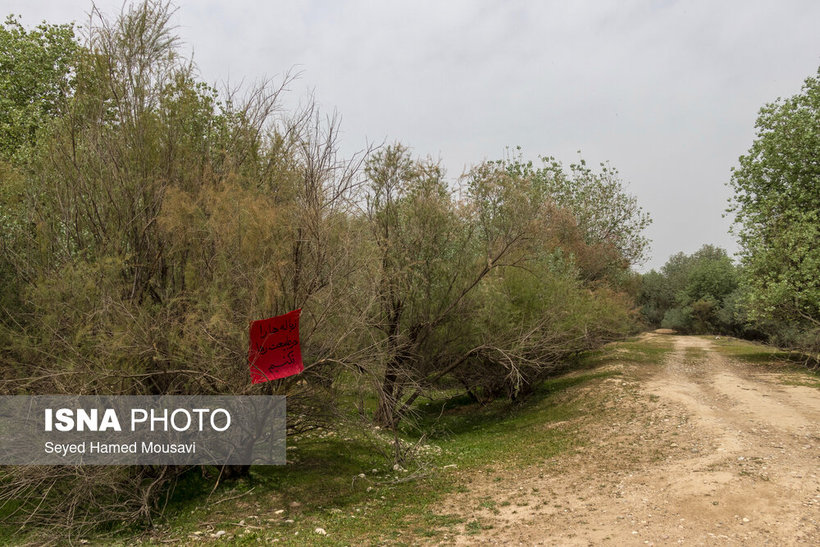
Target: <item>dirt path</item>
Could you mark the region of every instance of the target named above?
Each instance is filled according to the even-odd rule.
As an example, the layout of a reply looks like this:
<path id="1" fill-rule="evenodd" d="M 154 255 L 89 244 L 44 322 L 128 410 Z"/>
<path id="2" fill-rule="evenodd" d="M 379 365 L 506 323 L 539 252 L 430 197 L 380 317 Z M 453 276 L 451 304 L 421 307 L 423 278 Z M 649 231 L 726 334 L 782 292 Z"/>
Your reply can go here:
<path id="1" fill-rule="evenodd" d="M 675 348 L 662 367 L 622 365 L 622 378 L 610 378 L 590 388 L 585 418 L 566 427 L 579 427 L 588 439 L 581 450 L 523 469 L 509 471 L 501 467 L 479 476 L 463 477 L 469 484 L 469 492 L 451 496 L 442 511 L 460 515 L 467 521 L 457 536 L 444 542 L 457 544 L 628 545 L 761 545 L 820 544 L 820 391 L 814 388 L 784 385 L 774 375 L 755 372 L 748 366 L 722 358 L 705 338 L 673 336 Z"/>

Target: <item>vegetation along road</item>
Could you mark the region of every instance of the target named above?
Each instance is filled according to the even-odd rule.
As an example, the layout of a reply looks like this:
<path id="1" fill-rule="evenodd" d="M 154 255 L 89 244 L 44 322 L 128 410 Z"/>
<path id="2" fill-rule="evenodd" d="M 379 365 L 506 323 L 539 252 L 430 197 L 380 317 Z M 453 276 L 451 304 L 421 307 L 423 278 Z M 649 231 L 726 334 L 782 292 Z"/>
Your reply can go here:
<path id="1" fill-rule="evenodd" d="M 614 164 L 494 144 L 504 157 L 486 159 L 486 139 L 519 137 L 460 128 L 479 140 L 473 150 L 455 132 L 452 143 L 477 157 L 457 175 L 422 151 L 432 148 L 402 141 L 401 126 L 379 125 L 385 144 L 356 149 L 328 101 L 290 94 L 302 85 L 290 71 L 252 87 L 212 86 L 188 54 L 186 8 L 164 0 L 140 0 L 108 15 L 89 2 L 80 27 L 66 21 L 33 26 L 14 15 L 0 25 L 0 393 L 7 395 L 274 395 L 288 397 L 286 466 L 38 466 L 0 465 L 0 545 L 176 543 L 376 545 L 459 544 L 820 544 L 819 378 L 820 313 L 820 68 L 801 82 L 778 72 L 779 89 L 795 94 L 767 103 L 731 133 L 755 129 L 748 152 L 735 160 L 704 147 L 713 169 L 700 196 L 666 178 L 649 177 L 646 196 L 634 195 Z M 253 384 L 249 324 L 301 310 L 298 340 L 304 372 Z M 672 225 L 702 248 L 672 255 L 659 270 L 638 271 L 660 256 L 650 248 L 652 213 L 663 218 L 663 203 L 695 205 L 689 223 Z M 728 185 L 738 253 L 702 241 L 698 231 L 722 181 Z M 665 173 L 676 141 L 655 138 L 650 150 L 613 131 L 617 141 L 610 152 L 640 172 L 654 161 Z M 527 123 L 543 146 L 570 141 L 549 128 Z M 495 78 L 503 93 L 517 88 L 505 78 Z M 560 99 L 543 105 L 567 111 Z M 488 74 L 483 60 L 471 73 Z"/>
<path id="2" fill-rule="evenodd" d="M 547 379 L 524 401 L 479 404 L 462 395 L 434 397 L 418 404 L 417 423 L 431 432 L 404 469 L 373 463 L 373 445 L 362 445 L 351 430 L 324 430 L 289 438 L 289 465 L 282 468 L 257 468 L 249 481 L 238 481 L 212 497 L 183 495 L 163 523 L 137 541 L 170 543 L 229 542 L 300 545 L 521 545 L 817 545 L 820 538 L 820 376 L 789 360 L 790 354 L 769 346 L 723 337 L 647 333 L 582 355 L 566 373 Z M 129 544 L 136 536 L 118 536 Z"/>

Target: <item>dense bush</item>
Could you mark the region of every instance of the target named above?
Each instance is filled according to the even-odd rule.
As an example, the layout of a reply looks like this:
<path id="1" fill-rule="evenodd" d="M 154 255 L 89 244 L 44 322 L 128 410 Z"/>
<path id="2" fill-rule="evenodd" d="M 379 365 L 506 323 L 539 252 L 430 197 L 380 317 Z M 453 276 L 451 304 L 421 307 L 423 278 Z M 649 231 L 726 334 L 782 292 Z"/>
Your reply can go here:
<path id="1" fill-rule="evenodd" d="M 338 391 L 353 390 L 338 378 L 355 378 L 358 396 L 377 398 L 376 421 L 395 428 L 417 396 L 444 381 L 456 381 L 477 399 L 520 396 L 571 355 L 626 335 L 637 327 L 628 290 L 629 267 L 644 256 L 646 216 L 609 166 L 596 173 L 582 162 L 567 170 L 551 159 L 539 170 L 517 159 L 476 165 L 458 193 L 435 162 L 416 158 L 400 143 L 344 159 L 338 155 L 338 118 L 326 118 L 312 105 L 291 114 L 280 109 L 280 94 L 288 81 L 224 95 L 196 80 L 193 64 L 180 56 L 166 3 L 147 2 L 125 11 L 117 20 L 95 19 L 80 47 L 68 27 L 41 27 L 74 44 L 55 67 L 60 73 L 36 72 L 60 93 L 34 94 L 44 107 L 22 111 L 31 121 L 3 134 L 0 216 L 4 232 L 0 263 L 4 284 L 0 325 L 0 380 L 4 394 L 218 394 L 274 393 L 288 395 L 288 430 L 301 430 L 357 413 L 339 409 Z M 159 509 L 161 497 L 180 470 L 137 468 L 17 469 L 4 478 L 0 501 L 17 508 L 8 518 L 74 527 L 150 518 Z M 301 343 L 307 369 L 303 375 L 251 387 L 247 367 L 247 326 L 251 320 L 283 313 L 302 307 Z M 51 51 L 51 42 L 37 41 L 13 21 L 2 36 Z M 0 65 L 40 71 L 19 55 Z"/>
<path id="2" fill-rule="evenodd" d="M 710 245 L 706 245 L 691 255 L 679 253 L 671 257 L 659 272 L 653 270 L 643 275 L 638 299 L 644 319 L 650 326 L 669 328 L 685 333 L 722 333 L 740 335 L 748 331 L 750 327 L 744 313 L 743 292 L 739 285 L 740 273 L 724 250 Z"/>

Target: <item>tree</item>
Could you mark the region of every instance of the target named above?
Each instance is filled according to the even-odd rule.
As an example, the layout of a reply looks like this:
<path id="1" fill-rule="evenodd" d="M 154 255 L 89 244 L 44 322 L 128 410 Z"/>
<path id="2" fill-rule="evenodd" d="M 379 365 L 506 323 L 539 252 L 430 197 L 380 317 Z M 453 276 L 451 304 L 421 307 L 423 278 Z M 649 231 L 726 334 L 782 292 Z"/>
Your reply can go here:
<path id="1" fill-rule="evenodd" d="M 575 257 L 595 254 L 572 213 L 560 207 L 545 193 L 542 182 L 531 172 L 514 170 L 496 162 L 481 163 L 466 175 L 466 191 L 459 200 L 444 183 L 437 165 L 413 159 L 405 147 L 398 145 L 386 147 L 371 157 L 366 168 L 369 184 L 367 220 L 376 245 L 379 268 L 373 276 L 380 306 L 372 321 L 379 342 L 375 369 L 380 370 L 378 422 L 394 427 L 421 392 L 446 377 L 457 380 L 474 399 L 486 399 L 499 396 L 516 397 L 525 393 L 570 355 L 624 335 L 634 326 L 625 296 L 605 287 L 586 286 Z"/>
<path id="2" fill-rule="evenodd" d="M 462 195 L 451 189 L 437 163 L 415 158 L 400 144 L 341 158 L 338 117 L 321 115 L 313 103 L 291 114 L 281 113 L 279 97 L 288 81 L 224 95 L 197 80 L 194 65 L 182 56 L 171 23 L 173 8 L 163 0 L 144 0 L 110 20 L 96 10 L 71 70 L 72 86 L 53 103 L 56 109 L 11 152 L 19 163 L 0 160 L 0 179 L 14 198 L 0 202 L 4 237 L 0 245 L 0 382 L 3 393 L 215 394 L 267 393 L 288 395 L 288 431 L 301 431 L 353 413 L 332 411 L 359 398 L 359 416 L 366 416 L 366 399 L 378 398 L 375 420 L 394 428 L 426 390 L 458 381 L 475 398 L 517 397 L 573 355 L 632 331 L 632 303 L 608 281 L 610 271 L 623 271 L 634 256 L 622 242 L 640 243 L 641 212 L 615 179 L 582 170 L 560 184 L 531 170 L 484 162 L 467 174 Z M 151 521 L 182 468 L 135 466 L 115 469 L 11 468 L 0 485 L 0 508 L 14 506 L 4 518 L 28 526 L 36 522 L 82 531 L 101 523 Z M 252 319 L 279 314 L 302 307 L 301 338 L 305 374 L 254 386 L 247 382 L 247 326 Z M 404 457 L 396 436 L 395 458 Z"/>
<path id="3" fill-rule="evenodd" d="M 345 162 L 338 157 L 338 117 L 327 120 L 311 105 L 289 117 L 282 114 L 278 98 L 288 79 L 278 87 L 265 84 L 221 100 L 216 91 L 196 80 L 193 64 L 182 57 L 170 21 L 173 9 L 167 3 L 150 0 L 128 7 L 112 21 L 96 11 L 77 59 L 73 91 L 60 101 L 58 113 L 34 133 L 26 163 L 8 176 L 20 190 L 15 246 L 0 239 L 0 284 L 12 276 L 17 300 L 8 306 L 5 283 L 0 289 L 0 383 L 3 393 L 213 394 L 257 392 L 289 395 L 289 432 L 315 426 L 329 416 L 334 399 L 316 379 L 317 363 L 344 360 L 357 314 L 350 309 L 356 285 L 349 280 L 360 272 L 357 234 L 349 228 L 358 161 Z M 13 499 L 17 522 L 38 522 L 84 529 L 103 522 L 151 519 L 163 505 L 156 501 L 185 468 L 133 466 L 111 470 L 15 468 L 0 487 L 0 506 Z M 252 319 L 283 313 L 302 306 L 302 349 L 307 364 L 305 375 L 249 387 L 247 367 L 247 326 Z"/>
<path id="4" fill-rule="evenodd" d="M 50 25 L 44 23 L 31 30 L 26 30 L 16 17 L 10 15 L 0 27 L 0 158 L 7 161 L 19 161 L 35 140 L 37 131 L 55 114 L 61 101 L 71 93 L 73 72 L 79 47 L 75 38 L 73 24 Z"/>
<path id="5" fill-rule="evenodd" d="M 735 192 L 728 211 L 733 212 L 742 250 L 745 281 L 749 289 L 750 314 L 757 320 L 784 321 L 820 332 L 820 238 L 820 68 L 817 74 L 805 80 L 801 92 L 785 100 L 780 99 L 766 105 L 760 110 L 756 123 L 756 138 L 747 154 L 740 157 L 738 166 L 734 168 L 730 183 Z"/>
<path id="6" fill-rule="evenodd" d="M 757 135 L 748 153 L 740 157 L 729 182 L 735 193 L 728 211 L 733 212 L 743 254 L 744 283 L 748 290 L 749 314 L 752 319 L 767 325 L 765 329 L 781 343 L 798 346 L 816 355 L 820 352 L 820 274 L 820 192 L 820 67 L 817 74 L 804 82 L 801 92 L 785 100 L 779 99 L 762 107 L 756 121 Z M 780 333 L 790 333 L 784 338 Z"/>
<path id="7" fill-rule="evenodd" d="M 806 80 L 800 93 L 785 100 L 778 100 L 763 107 L 756 121 L 757 137 L 746 155 L 740 157 L 738 167 L 733 170 L 731 184 L 735 192 L 730 211 L 734 212 L 751 292 L 752 313 L 757 317 L 796 320 L 820 326 L 820 249 L 820 237 L 820 68 L 817 75 Z"/>
<path id="8" fill-rule="evenodd" d="M 26 30 L 16 17 L 10 15 L 0 27 L 0 232 L 3 236 L 0 246 L 0 324 L 8 319 L 1 310 L 18 308 L 20 304 L 20 272 L 6 259 L 7 255 L 21 253 L 20 240 L 28 228 L 24 203 L 25 185 L 20 169 L 29 160 L 37 135 L 58 112 L 66 97 L 72 93 L 73 75 L 79 50 L 72 25 L 50 25 L 44 23 L 31 30 Z"/>
<path id="9" fill-rule="evenodd" d="M 641 276 L 640 288 L 637 299 L 638 304 L 641 308 L 641 312 L 645 320 L 651 325 L 655 327 L 659 327 L 663 320 L 665 312 L 674 306 L 674 292 L 667 279 L 664 274 L 653 269 Z"/>
<path id="10" fill-rule="evenodd" d="M 652 271 L 642 276 L 642 287 L 638 298 L 644 317 L 650 324 L 688 332 L 734 332 L 738 326 L 730 320 L 738 314 L 723 312 L 727 299 L 732 295 L 733 310 L 739 305 L 740 295 L 734 294 L 738 286 L 738 270 L 724 249 L 707 244 L 691 255 L 680 253 L 671 256 L 660 272 Z"/>
<path id="11" fill-rule="evenodd" d="M 607 163 L 601 163 L 599 172 L 590 168 L 582 157 L 577 163 L 571 163 L 568 172 L 559 161 L 552 157 L 541 157 L 542 167 L 535 167 L 532 162 L 525 162 L 519 157 L 495 162 L 517 176 L 530 178 L 540 199 L 549 201 L 572 214 L 590 252 L 575 257 L 586 280 L 594 280 L 614 276 L 618 273 L 644 261 L 650 243 L 643 232 L 651 222 L 650 216 L 638 205 L 637 198 L 627 192 L 617 170 Z"/>
<path id="12" fill-rule="evenodd" d="M 446 184 L 440 166 L 429 160 L 413 159 L 408 149 L 399 143 L 378 151 L 368 161 L 365 170 L 368 181 L 366 217 L 375 246 L 374 292 L 378 295 L 378 310 L 371 322 L 377 333 L 382 378 L 378 390 L 380 400 L 376 420 L 384 425 L 395 426 L 400 418 L 400 402 L 407 390 L 449 359 L 454 341 L 459 339 L 454 330 L 465 325 L 467 298 L 492 269 L 499 267 L 513 243 L 489 250 L 487 256 L 481 256 L 476 237 Z"/>

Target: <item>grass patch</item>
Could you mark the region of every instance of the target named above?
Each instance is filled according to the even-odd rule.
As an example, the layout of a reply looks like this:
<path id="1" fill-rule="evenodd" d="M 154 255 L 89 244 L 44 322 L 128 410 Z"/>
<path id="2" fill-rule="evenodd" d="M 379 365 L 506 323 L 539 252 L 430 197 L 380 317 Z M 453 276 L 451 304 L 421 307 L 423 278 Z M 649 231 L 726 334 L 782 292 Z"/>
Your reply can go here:
<path id="1" fill-rule="evenodd" d="M 334 431 L 319 431 L 288 439 L 288 466 L 253 467 L 249 477 L 234 481 L 220 480 L 217 468 L 193 469 L 178 483 L 168 501 L 165 517 L 148 530 L 120 529 L 117 534 L 87 538 L 93 543 L 188 542 L 217 539 L 223 543 L 249 544 L 276 542 L 292 545 L 360 545 L 390 543 L 414 544 L 413 538 L 442 539 L 460 526 L 468 533 L 484 529 L 481 522 L 449 514 L 439 514 L 433 509 L 442 496 L 469 492 L 469 485 L 458 476 L 483 472 L 494 473 L 500 463 L 506 468 L 524 467 L 547 460 L 581 443 L 570 428 L 551 426 L 581 416 L 590 400 L 577 394 L 580 387 L 621 374 L 617 371 L 595 369 L 612 359 L 655 363 L 669 351 L 669 344 L 636 340 L 610 346 L 583 358 L 585 368 L 540 383 L 529 396 L 519 401 L 498 400 L 482 406 L 455 392 L 439 392 L 434 401 L 416 401 L 413 422 L 405 423 L 400 433 L 410 443 L 420 430 L 427 432 L 427 442 L 436 449 L 427 453 L 406 471 L 397 470 L 374 449 L 374 434 L 350 426 Z M 480 499 L 480 508 L 494 514 L 511 503 Z M 7 543 L 19 543 L 24 538 L 6 536 Z M 315 531 L 318 527 L 328 532 L 326 536 Z"/>
<path id="2" fill-rule="evenodd" d="M 703 348 L 695 347 L 686 347 L 684 357 L 688 361 L 696 362 L 703 360 L 706 356 L 706 352 Z"/>
<path id="3" fill-rule="evenodd" d="M 713 347 L 723 354 L 729 357 L 735 357 L 747 362 L 770 364 L 776 362 L 778 353 L 782 353 L 776 348 L 757 342 L 747 341 L 729 337 L 709 337 L 701 337 L 709 340 Z"/>
<path id="4" fill-rule="evenodd" d="M 430 431 L 430 441 L 442 447 L 445 461 L 455 463 L 460 467 L 474 467 L 502 460 L 513 465 L 526 465 L 549 458 L 573 445 L 575 439 L 560 430 L 546 428 L 549 424 L 568 420 L 580 414 L 579 402 L 562 396 L 576 387 L 591 381 L 618 375 L 613 371 L 600 371 L 551 379 L 540 384 L 530 396 L 519 402 L 500 400 L 481 406 L 475 404 L 465 395 L 423 405 L 417 414 L 418 426 L 423 430 Z"/>
<path id="5" fill-rule="evenodd" d="M 774 372 L 783 373 L 781 380 L 782 384 L 820 388 L 820 370 L 810 370 L 805 367 L 805 356 L 797 352 L 785 351 L 781 349 L 763 344 L 729 337 L 722 337 L 715 339 L 708 337 L 715 349 L 727 357 L 754 365 L 767 372 Z"/>
<path id="6" fill-rule="evenodd" d="M 673 351 L 673 342 L 670 337 L 660 336 L 655 336 L 651 338 L 632 338 L 622 342 L 611 343 L 598 350 L 587 352 L 577 357 L 573 362 L 573 368 L 595 368 L 609 364 L 626 361 L 643 364 L 661 365 L 669 353 Z"/>
<path id="7" fill-rule="evenodd" d="M 799 353 L 784 351 L 778 348 L 770 346 L 757 342 L 748 341 L 730 337 L 703 337 L 710 341 L 713 347 L 726 356 L 735 358 L 749 363 L 767 365 L 772 365 L 795 364 L 802 362 L 802 357 Z"/>
<path id="8" fill-rule="evenodd" d="M 820 375 L 817 371 L 813 372 L 800 371 L 800 372 L 795 371 L 787 377 L 782 378 L 781 382 L 786 385 L 808 387 L 820 389 Z"/>
<path id="9" fill-rule="evenodd" d="M 209 501 L 206 495 L 194 493 L 211 491 L 213 480 L 194 475 L 176 497 L 157 539 L 193 539 L 194 532 L 204 532 L 205 537 L 220 530 L 228 532 L 222 537 L 232 542 L 276 539 L 287 544 L 374 544 L 386 542 L 407 541 L 407 537 L 436 538 L 465 522 L 455 515 L 437 515 L 428 509 L 445 494 L 466 491 L 455 475 L 443 467 L 454 464 L 459 471 L 488 469 L 501 461 L 508 467 L 528 465 L 554 456 L 579 443 L 568 431 L 548 428 L 549 424 L 569 419 L 580 414 L 580 403 L 572 397 L 572 391 L 579 386 L 614 375 L 610 370 L 551 379 L 539 385 L 531 396 L 520 402 L 496 401 L 481 407 L 464 396 L 456 396 L 416 405 L 416 427 L 430 431 L 429 442 L 441 448 L 424 463 L 439 470 L 421 479 L 403 482 L 414 470 L 394 472 L 384 460 L 374 463 L 373 446 L 349 432 L 344 434 L 304 436 L 290 445 L 297 447 L 287 452 L 295 462 L 285 467 L 254 467 L 248 480 L 225 485 Z M 484 499 L 479 506 L 493 513 L 498 511 L 495 501 Z M 467 533 L 483 529 L 477 520 L 465 525 Z M 245 534 L 239 521 L 262 528 Z M 327 537 L 313 532 L 318 526 L 327 531 Z"/>

